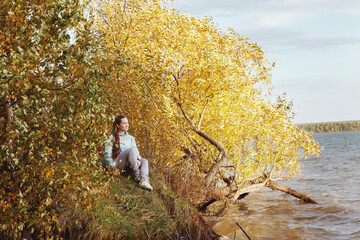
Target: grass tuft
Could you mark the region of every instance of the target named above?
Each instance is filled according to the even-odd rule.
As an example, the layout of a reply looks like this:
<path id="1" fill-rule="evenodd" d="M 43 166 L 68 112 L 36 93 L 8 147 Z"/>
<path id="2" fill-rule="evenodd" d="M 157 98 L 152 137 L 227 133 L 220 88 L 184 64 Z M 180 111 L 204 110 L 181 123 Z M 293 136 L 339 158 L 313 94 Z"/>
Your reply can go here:
<path id="1" fill-rule="evenodd" d="M 140 188 L 138 184 L 131 180 L 125 177 L 115 177 L 110 180 L 106 186 L 105 194 L 99 194 L 95 203 L 89 211 L 75 214 L 68 220 L 68 226 L 67 230 L 64 234 L 64 239 L 97 239 L 101 240 L 114 239 L 201 239 L 216 239 L 216 236 L 207 228 L 202 220 L 201 215 L 185 201 L 178 198 L 173 193 L 160 177 L 153 179 L 151 183 L 154 188 L 153 192 Z"/>

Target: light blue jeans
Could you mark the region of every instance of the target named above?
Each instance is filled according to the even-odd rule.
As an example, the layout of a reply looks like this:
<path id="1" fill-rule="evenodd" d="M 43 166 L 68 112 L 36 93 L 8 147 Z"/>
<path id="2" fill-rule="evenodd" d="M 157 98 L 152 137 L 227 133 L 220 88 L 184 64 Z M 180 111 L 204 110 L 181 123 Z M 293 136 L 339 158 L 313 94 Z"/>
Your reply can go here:
<path id="1" fill-rule="evenodd" d="M 121 171 L 119 172 L 125 171 L 126 167 L 129 165 L 133 172 L 135 180 L 139 181 L 142 179 L 149 180 L 148 173 L 149 173 L 148 160 L 143 158 L 139 159 L 140 163 L 141 161 L 140 169 L 137 162 L 138 149 L 134 148 L 130 148 L 126 150 L 121 152 L 116 159 L 116 167 Z"/>

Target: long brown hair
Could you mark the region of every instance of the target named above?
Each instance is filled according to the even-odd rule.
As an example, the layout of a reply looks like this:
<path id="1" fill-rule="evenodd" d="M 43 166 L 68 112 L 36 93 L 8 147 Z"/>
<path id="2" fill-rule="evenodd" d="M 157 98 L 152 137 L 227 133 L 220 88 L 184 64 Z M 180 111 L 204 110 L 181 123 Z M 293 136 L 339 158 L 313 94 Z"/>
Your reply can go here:
<path id="1" fill-rule="evenodd" d="M 120 152 L 120 141 L 119 130 L 116 125 L 120 125 L 123 118 L 127 118 L 125 117 L 127 116 L 121 115 L 115 118 L 113 125 L 113 133 L 115 140 L 114 145 L 113 143 L 112 156 L 113 160 L 115 160 L 119 154 Z"/>

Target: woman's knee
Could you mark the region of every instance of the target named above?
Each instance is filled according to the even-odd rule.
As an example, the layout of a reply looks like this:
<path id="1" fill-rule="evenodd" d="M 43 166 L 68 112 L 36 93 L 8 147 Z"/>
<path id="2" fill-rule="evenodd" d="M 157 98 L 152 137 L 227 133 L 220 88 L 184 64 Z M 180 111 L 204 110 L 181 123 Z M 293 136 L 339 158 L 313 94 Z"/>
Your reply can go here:
<path id="1" fill-rule="evenodd" d="M 137 149 L 135 148 L 130 148 L 129 154 L 133 155 L 137 155 L 138 153 Z"/>
<path id="2" fill-rule="evenodd" d="M 141 158 L 140 161 L 142 165 L 148 165 L 148 160 L 147 159 Z"/>

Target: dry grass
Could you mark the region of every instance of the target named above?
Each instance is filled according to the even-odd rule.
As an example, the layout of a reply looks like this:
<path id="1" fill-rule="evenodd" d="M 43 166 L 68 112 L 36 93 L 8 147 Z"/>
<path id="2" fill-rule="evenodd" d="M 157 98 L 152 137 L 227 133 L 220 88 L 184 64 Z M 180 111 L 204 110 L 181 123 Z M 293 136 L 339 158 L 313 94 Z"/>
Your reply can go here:
<path id="1" fill-rule="evenodd" d="M 118 239 L 216 239 L 216 235 L 212 233 L 196 210 L 184 201 L 176 197 L 170 190 L 159 176 L 151 179 L 154 190 L 150 192 L 142 189 L 135 182 L 124 177 L 117 177 L 108 182 L 106 194 L 100 194 L 96 202 L 88 212 L 74 213 L 67 220 L 67 229 L 63 234 L 64 239 L 95 239 L 99 240 Z"/>

